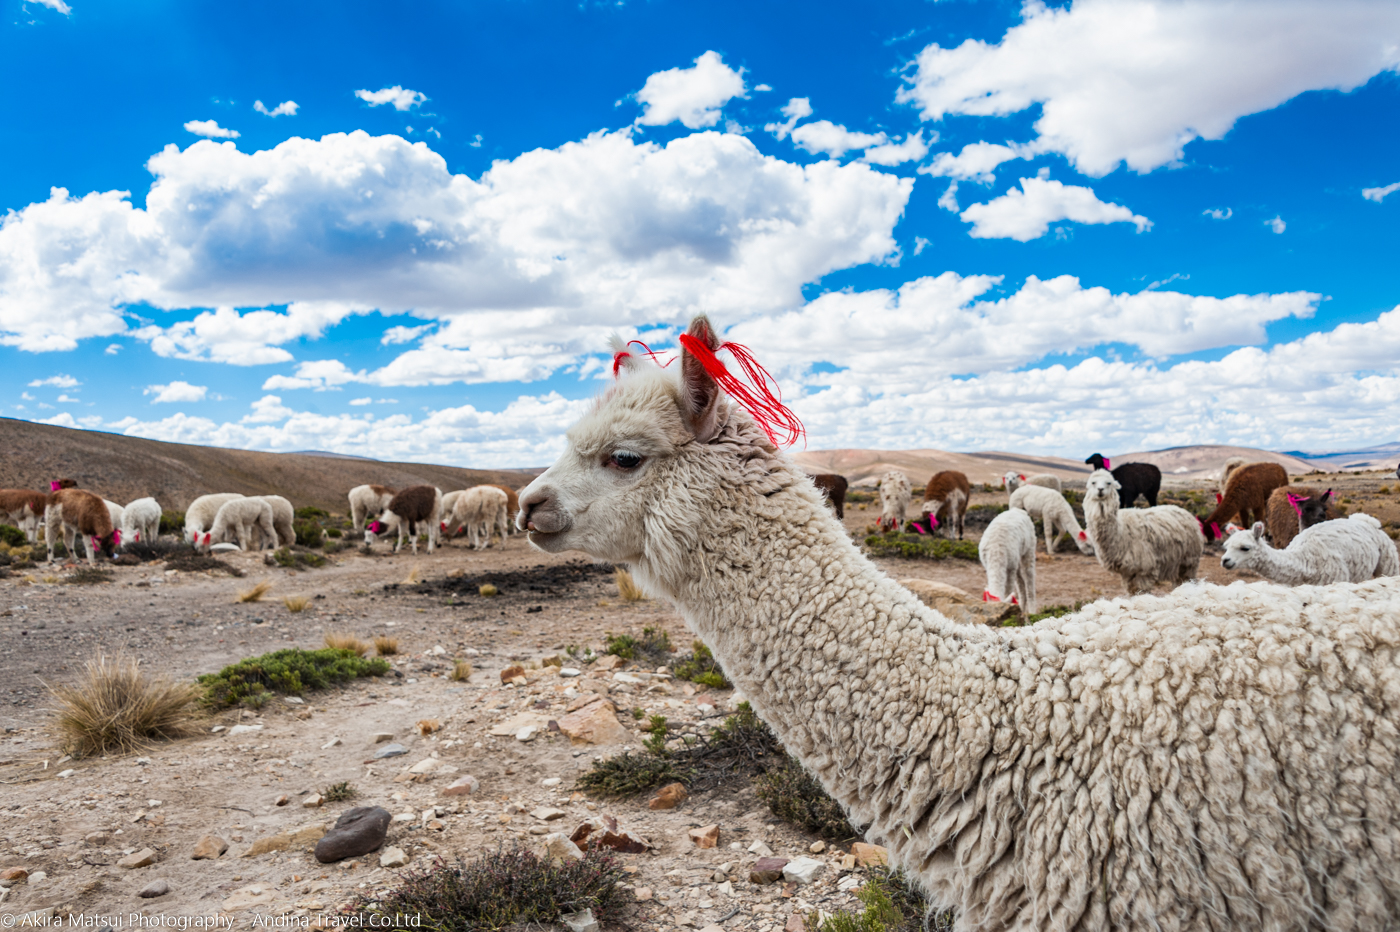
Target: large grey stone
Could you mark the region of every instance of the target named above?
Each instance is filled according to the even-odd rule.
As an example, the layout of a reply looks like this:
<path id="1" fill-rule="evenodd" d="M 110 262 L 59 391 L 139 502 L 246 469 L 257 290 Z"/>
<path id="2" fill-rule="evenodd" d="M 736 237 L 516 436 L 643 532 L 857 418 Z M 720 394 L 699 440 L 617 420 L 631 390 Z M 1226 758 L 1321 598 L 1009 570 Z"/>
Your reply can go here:
<path id="1" fill-rule="evenodd" d="M 315 857 L 322 863 L 329 863 L 369 853 L 379 848 L 384 842 L 392 816 L 389 811 L 381 807 L 356 807 L 343 812 L 332 829 L 321 838 L 314 850 Z"/>
<path id="2" fill-rule="evenodd" d="M 404 755 L 408 753 L 408 749 L 403 745 L 396 743 L 391 743 L 373 753 L 373 759 L 384 759 Z"/>

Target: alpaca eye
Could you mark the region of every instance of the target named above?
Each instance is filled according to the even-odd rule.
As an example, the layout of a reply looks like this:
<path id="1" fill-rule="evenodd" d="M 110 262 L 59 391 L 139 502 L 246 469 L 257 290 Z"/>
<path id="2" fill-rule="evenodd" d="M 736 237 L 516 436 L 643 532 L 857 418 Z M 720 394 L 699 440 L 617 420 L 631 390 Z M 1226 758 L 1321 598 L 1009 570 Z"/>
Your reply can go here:
<path id="1" fill-rule="evenodd" d="M 637 468 L 642 462 L 643 458 L 640 454 L 626 450 L 617 450 L 609 457 L 609 464 L 624 470 L 631 470 Z"/>

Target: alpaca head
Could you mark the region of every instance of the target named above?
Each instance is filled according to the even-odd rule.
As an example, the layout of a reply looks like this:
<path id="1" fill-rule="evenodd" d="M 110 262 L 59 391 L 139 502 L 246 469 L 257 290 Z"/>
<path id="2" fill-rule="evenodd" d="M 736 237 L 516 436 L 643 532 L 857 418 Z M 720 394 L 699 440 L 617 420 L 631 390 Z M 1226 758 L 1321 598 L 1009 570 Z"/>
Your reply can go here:
<path id="1" fill-rule="evenodd" d="M 1086 482 L 1086 487 L 1083 504 L 1087 507 L 1092 504 L 1106 511 L 1116 512 L 1119 501 L 1118 491 L 1122 485 L 1105 469 L 1096 469 Z"/>
<path id="2" fill-rule="evenodd" d="M 703 548 L 702 521 L 727 509 L 764 512 L 764 496 L 788 486 L 803 486 L 815 520 L 834 520 L 811 480 L 790 468 L 772 440 L 731 393 L 727 373 L 716 374 L 715 350 L 723 348 L 707 318 L 696 317 L 681 340 L 680 364 L 663 367 L 615 342 L 617 379 L 569 431 L 567 449 L 551 467 L 520 492 L 516 526 L 528 531 L 531 544 L 550 553 L 579 549 L 600 560 L 639 565 L 647 578 L 678 579 L 694 571 L 694 554 Z"/>
<path id="3" fill-rule="evenodd" d="M 1089 456 L 1084 462 L 1092 466 L 1094 470 L 1111 470 L 1110 461 L 1098 453 L 1096 453 Z"/>
<path id="4" fill-rule="evenodd" d="M 1300 530 L 1308 528 L 1327 520 L 1331 500 L 1332 490 L 1328 490 L 1322 494 L 1300 499 L 1294 501 L 1295 496 L 1290 494 L 1290 499 L 1298 513 L 1300 524 Z"/>
<path id="5" fill-rule="evenodd" d="M 1246 568 L 1252 565 L 1264 548 L 1268 546 L 1264 539 L 1265 533 L 1265 526 L 1263 522 L 1256 522 L 1250 530 L 1238 530 L 1226 540 L 1224 553 L 1221 560 L 1222 567 L 1230 570 Z"/>
<path id="6" fill-rule="evenodd" d="M 368 545 L 375 543 L 380 535 L 388 528 L 385 521 L 381 519 L 368 522 L 365 527 L 365 544 Z"/>

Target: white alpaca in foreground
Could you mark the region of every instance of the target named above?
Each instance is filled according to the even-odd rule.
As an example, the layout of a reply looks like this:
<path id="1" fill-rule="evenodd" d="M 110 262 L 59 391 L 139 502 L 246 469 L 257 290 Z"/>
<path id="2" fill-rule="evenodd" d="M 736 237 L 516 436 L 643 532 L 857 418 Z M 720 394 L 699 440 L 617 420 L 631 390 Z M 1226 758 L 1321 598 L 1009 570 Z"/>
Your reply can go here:
<path id="1" fill-rule="evenodd" d="M 188 507 L 185 512 L 184 539 L 196 546 L 207 546 L 213 542 L 202 543 L 202 539 L 213 525 L 220 508 L 229 501 L 245 497 L 239 493 L 213 493 L 197 497 Z"/>
<path id="2" fill-rule="evenodd" d="M 125 508 L 121 525 L 123 544 L 143 542 L 152 543 L 158 539 L 160 522 L 162 513 L 159 503 L 152 496 L 131 501 Z"/>
<path id="3" fill-rule="evenodd" d="M 223 504 L 219 509 L 213 524 L 196 544 L 206 552 L 215 543 L 237 543 L 241 550 L 275 549 L 277 541 L 272 506 L 261 497 L 239 497 Z"/>
<path id="4" fill-rule="evenodd" d="M 904 526 L 905 516 L 912 498 L 912 485 L 903 471 L 891 470 L 882 477 L 879 486 L 879 492 L 881 504 L 881 515 L 878 521 L 878 526 L 898 529 Z"/>
<path id="5" fill-rule="evenodd" d="M 1017 602 L 1028 615 L 1037 612 L 1035 589 L 1035 530 L 1033 522 L 1025 511 L 1014 507 L 997 515 L 988 525 L 978 543 L 979 559 L 985 570 L 987 579 L 983 597 L 986 600 Z"/>
<path id="6" fill-rule="evenodd" d="M 1287 585 L 1316 585 L 1343 582 L 1361 582 L 1375 577 L 1400 575 L 1400 560 L 1395 543 L 1381 530 L 1380 521 L 1369 515 L 1357 513 L 1344 520 L 1327 521 L 1304 529 L 1282 550 L 1273 548 L 1264 538 L 1266 528 L 1263 522 L 1256 522 L 1251 530 L 1236 531 L 1226 542 L 1221 562 L 1224 568 L 1234 570 L 1249 569 L 1272 581 Z"/>
<path id="7" fill-rule="evenodd" d="M 503 549 L 507 539 L 507 520 L 508 498 L 505 492 L 493 486 L 477 486 L 462 492 L 455 502 L 448 528 L 465 527 L 468 533 L 470 545 L 477 550 L 486 549 L 490 544 L 493 531 L 500 531 Z"/>
<path id="8" fill-rule="evenodd" d="M 1087 481 L 1083 506 L 1087 532 L 1099 562 L 1104 568 L 1119 575 L 1130 595 L 1150 591 L 1161 583 L 1174 587 L 1196 577 L 1205 540 L 1199 519 L 1178 506 L 1164 505 L 1141 509 L 1131 508 L 1120 510 L 1118 490 L 1122 487 L 1107 470 L 1095 470 Z"/>
<path id="9" fill-rule="evenodd" d="M 1061 533 L 1068 533 L 1083 554 L 1093 555 L 1094 549 L 1074 515 L 1072 507 L 1061 493 L 1047 487 L 1026 484 L 1017 488 L 1010 496 L 1010 508 L 1023 510 L 1033 518 L 1039 518 L 1042 522 L 1047 553 L 1054 553 Z"/>
<path id="10" fill-rule="evenodd" d="M 956 907 L 958 930 L 1273 930 L 1369 932 L 1396 928 L 1400 902 L 1400 579 L 1306 589 L 1270 585 L 1190 586 L 1168 594 L 1096 602 L 1075 613 L 1017 629 L 955 624 L 922 603 L 863 556 L 807 478 L 708 374 L 718 340 L 703 317 L 684 334 L 681 362 L 664 370 L 641 358 L 619 356 L 620 377 L 571 430 L 561 458 L 522 492 L 518 524 L 546 552 L 578 551 L 628 567 L 646 591 L 671 601 L 784 745 L 927 892 L 936 907 Z"/>

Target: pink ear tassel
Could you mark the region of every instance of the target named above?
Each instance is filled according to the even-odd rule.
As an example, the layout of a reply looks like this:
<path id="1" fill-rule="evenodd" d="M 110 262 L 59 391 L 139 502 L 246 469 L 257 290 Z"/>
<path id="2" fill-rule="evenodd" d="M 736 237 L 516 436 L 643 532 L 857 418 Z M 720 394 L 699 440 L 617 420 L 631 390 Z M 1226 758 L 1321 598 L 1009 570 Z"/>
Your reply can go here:
<path id="1" fill-rule="evenodd" d="M 51 492 L 59 491 L 60 487 L 60 482 L 56 481 L 51 481 Z"/>

